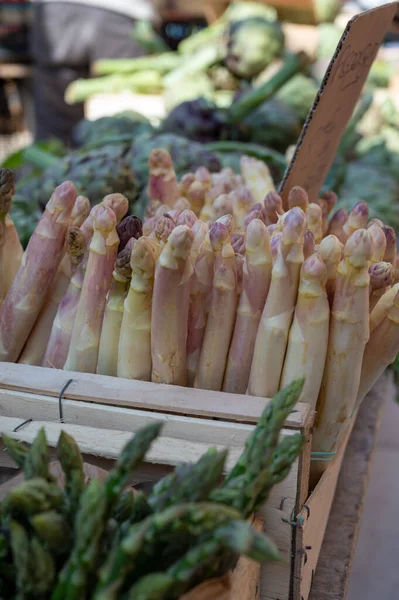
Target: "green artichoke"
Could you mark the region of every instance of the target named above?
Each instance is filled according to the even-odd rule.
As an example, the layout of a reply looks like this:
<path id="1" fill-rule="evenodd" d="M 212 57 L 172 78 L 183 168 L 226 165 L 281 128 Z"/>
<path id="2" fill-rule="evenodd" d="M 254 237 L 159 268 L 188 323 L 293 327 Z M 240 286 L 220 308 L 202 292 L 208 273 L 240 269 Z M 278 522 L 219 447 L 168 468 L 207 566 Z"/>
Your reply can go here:
<path id="1" fill-rule="evenodd" d="M 153 129 L 148 120 L 142 115 L 133 111 L 125 111 L 112 116 L 107 116 L 91 121 L 85 119 L 79 122 L 73 131 L 73 139 L 77 146 L 84 146 L 98 143 L 99 145 L 107 143 L 107 138 L 121 135 L 128 136 L 133 140 L 136 136 L 146 132 L 151 132 Z"/>
<path id="2" fill-rule="evenodd" d="M 241 21 L 233 22 L 228 29 L 226 39 L 226 55 L 225 64 L 231 72 L 238 77 L 246 79 L 250 79 L 258 75 L 267 67 L 271 64 L 274 59 L 281 55 L 284 49 L 284 34 L 280 23 L 256 17 L 252 17 Z"/>
<path id="3" fill-rule="evenodd" d="M 304 123 L 316 97 L 319 87 L 311 78 L 301 74 L 297 74 L 282 87 L 276 94 L 276 99 L 280 100 L 293 109 L 298 116 L 302 123 Z"/>

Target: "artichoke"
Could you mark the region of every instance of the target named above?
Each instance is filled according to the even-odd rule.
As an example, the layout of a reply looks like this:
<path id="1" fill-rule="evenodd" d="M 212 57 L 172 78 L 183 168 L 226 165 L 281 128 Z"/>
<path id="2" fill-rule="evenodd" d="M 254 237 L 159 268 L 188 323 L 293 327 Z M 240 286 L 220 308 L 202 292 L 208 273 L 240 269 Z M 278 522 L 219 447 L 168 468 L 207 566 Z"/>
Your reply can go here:
<path id="1" fill-rule="evenodd" d="M 319 87 L 312 79 L 301 74 L 297 74 L 283 86 L 276 94 L 276 99 L 280 100 L 293 109 L 298 116 L 301 122 L 304 123 L 316 97 Z"/>
<path id="2" fill-rule="evenodd" d="M 226 54 L 225 63 L 227 67 L 232 73 L 238 77 L 246 79 L 250 79 L 256 76 L 272 63 L 275 58 L 281 55 L 284 49 L 284 34 L 280 22 L 271 22 L 266 19 L 252 17 L 244 20 L 233 22 L 228 29 L 226 38 Z"/>
<path id="3" fill-rule="evenodd" d="M 88 152 L 81 150 L 71 153 L 64 158 L 58 159 L 54 165 L 44 170 L 40 176 L 24 180 L 20 180 L 17 184 L 11 214 L 19 233 L 22 243 L 26 244 L 34 229 L 41 212 L 55 188 L 64 181 L 69 180 L 73 182 L 79 194 L 83 194 L 90 198 L 91 205 L 99 203 L 106 194 L 120 192 L 128 198 L 132 211 L 137 197 L 137 187 L 135 175 L 131 167 L 125 158 L 130 146 L 129 144 L 118 144 L 105 146 Z"/>
<path id="4" fill-rule="evenodd" d="M 285 103 L 273 98 L 254 111 L 240 123 L 236 130 L 232 130 L 232 135 L 236 134 L 239 140 L 248 141 L 270 147 L 281 152 L 285 152 L 286 148 L 291 144 L 295 144 L 301 131 L 302 122 L 293 108 Z"/>
<path id="5" fill-rule="evenodd" d="M 163 132 L 173 133 L 179 136 L 183 136 L 200 142 L 210 142 L 221 138 L 223 127 L 223 121 L 216 105 L 212 102 L 202 97 L 193 100 L 184 102 L 174 108 L 169 114 L 163 122 L 162 127 Z"/>
<path id="6" fill-rule="evenodd" d="M 77 124 L 73 131 L 73 141 L 78 146 L 83 146 L 97 144 L 101 145 L 107 143 L 107 138 L 121 135 L 126 136 L 130 136 L 132 140 L 140 134 L 146 132 L 151 132 L 153 128 L 147 119 L 142 115 L 133 111 L 125 111 L 112 116 L 103 117 L 92 121 L 84 119 Z"/>

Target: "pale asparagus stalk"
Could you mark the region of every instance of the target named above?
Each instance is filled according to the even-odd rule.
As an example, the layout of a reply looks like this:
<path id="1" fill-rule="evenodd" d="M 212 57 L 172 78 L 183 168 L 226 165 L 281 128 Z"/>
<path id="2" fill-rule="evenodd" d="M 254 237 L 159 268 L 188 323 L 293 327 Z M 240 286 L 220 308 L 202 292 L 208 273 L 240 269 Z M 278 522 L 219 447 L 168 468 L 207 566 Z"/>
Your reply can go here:
<path id="1" fill-rule="evenodd" d="M 233 214 L 234 210 L 233 207 L 233 203 L 232 199 L 229 194 L 222 194 L 216 199 L 213 205 L 215 218 L 218 219 L 223 216 L 227 214 Z"/>
<path id="2" fill-rule="evenodd" d="M 191 210 L 191 204 L 190 202 L 187 198 L 183 197 L 179 197 L 174 204 L 173 210 L 179 211 L 179 213 L 183 212 L 185 210 Z"/>
<path id="3" fill-rule="evenodd" d="M 270 246 L 272 257 L 273 264 L 277 259 L 278 255 L 278 251 L 280 244 L 282 235 L 283 234 L 279 232 L 277 233 L 271 237 L 270 242 Z"/>
<path id="4" fill-rule="evenodd" d="M 329 207 L 328 203 L 324 198 L 320 198 L 316 203 L 320 207 L 322 216 L 322 224 L 323 236 L 327 235 L 328 230 L 329 226 Z"/>
<path id="5" fill-rule="evenodd" d="M 380 219 L 376 218 L 374 218 L 370 220 L 367 225 L 367 229 L 369 229 L 372 225 L 376 224 L 380 226 L 381 230 L 384 226 L 384 224 Z"/>
<path id="6" fill-rule="evenodd" d="M 80 228 L 75 226 L 68 229 L 65 246 L 67 252 L 65 256 L 69 261 L 70 268 L 67 275 L 60 269 L 61 264 L 51 285 L 51 290 L 47 293 L 45 301 L 27 341 L 18 362 L 22 364 L 36 365 L 37 366 L 41 365 L 45 354 L 59 305 L 66 293 L 70 282 L 70 276 L 74 274 L 84 256 L 86 249 L 86 242 L 85 237 Z"/>
<path id="7" fill-rule="evenodd" d="M 122 251 L 130 241 L 132 238 L 137 239 L 142 236 L 143 232 L 142 222 L 141 222 L 140 218 L 134 215 L 129 215 L 120 222 L 117 227 L 117 232 L 120 242 L 119 241 L 118 253 Z"/>
<path id="8" fill-rule="evenodd" d="M 149 238 L 153 240 L 157 240 L 159 244 L 163 247 L 165 245 L 170 234 L 175 227 L 175 224 L 172 218 L 166 214 L 158 218 L 155 228 L 149 236 Z"/>
<path id="9" fill-rule="evenodd" d="M 187 191 L 186 196 L 188 198 L 191 209 L 198 217 L 205 203 L 205 198 L 210 185 L 210 180 L 208 182 L 196 179 L 192 182 Z"/>
<path id="10" fill-rule="evenodd" d="M 200 182 L 209 189 L 211 185 L 212 181 L 212 177 L 210 171 L 205 167 L 201 166 L 196 169 L 195 174 L 195 179 Z"/>
<path id="11" fill-rule="evenodd" d="M 278 220 L 278 216 L 284 214 L 283 204 L 281 196 L 275 191 L 271 190 L 266 196 L 264 200 L 264 205 L 266 221 L 265 221 L 267 225 L 276 224 Z"/>
<path id="12" fill-rule="evenodd" d="M 84 196 L 80 195 L 76 199 L 71 215 L 70 226 L 81 227 L 88 216 L 90 212 L 90 202 L 88 198 Z"/>
<path id="13" fill-rule="evenodd" d="M 343 245 L 335 235 L 329 235 L 321 241 L 318 249 L 318 253 L 322 259 L 326 267 L 327 273 L 326 289 L 330 307 L 332 307 L 335 292 L 337 268 L 340 262 Z"/>
<path id="14" fill-rule="evenodd" d="M 241 228 L 243 227 L 245 218 L 248 213 L 254 204 L 254 201 L 251 192 L 245 187 L 241 187 L 236 189 L 229 193 L 229 197 L 232 203 L 232 207 L 234 219 L 237 227 Z"/>
<path id="15" fill-rule="evenodd" d="M 88 261 L 72 333 L 67 360 L 64 366 L 65 370 L 90 373 L 95 373 L 97 364 L 101 330 L 105 307 L 106 297 L 110 286 L 119 243 L 119 239 L 116 232 L 117 221 L 114 211 L 105 205 L 101 205 L 95 215 L 94 220 L 94 233 L 90 245 Z"/>
<path id="16" fill-rule="evenodd" d="M 314 254 L 305 261 L 302 268 L 294 319 L 290 330 L 288 343 L 280 385 L 280 389 L 284 388 L 294 380 L 304 378 L 305 382 L 299 401 L 307 403 L 315 410 L 323 375 L 328 343 L 330 310 L 326 290 L 327 270 L 320 256 Z"/>
<path id="17" fill-rule="evenodd" d="M 230 236 L 232 236 L 236 229 L 236 226 L 234 218 L 232 214 L 226 214 L 218 218 L 216 222 L 219 223 L 223 224 L 227 229 Z"/>
<path id="18" fill-rule="evenodd" d="M 21 264 L 23 256 L 23 249 L 17 232 L 9 213 L 10 208 L 14 191 L 14 177 L 12 171 L 8 169 L 0 169 L 0 307 L 9 290 Z"/>
<path id="19" fill-rule="evenodd" d="M 245 232 L 250 222 L 254 219 L 259 219 L 263 222 L 265 223 L 266 219 L 265 215 L 265 211 L 262 205 L 260 204 L 255 204 L 245 218 L 244 221 L 244 226 L 243 228 Z"/>
<path id="20" fill-rule="evenodd" d="M 191 251 L 191 255 L 193 263 L 194 264 L 198 256 L 199 251 L 208 233 L 208 226 L 204 222 L 199 219 L 197 219 L 192 228 L 192 230 L 194 235 L 194 239 Z"/>
<path id="21" fill-rule="evenodd" d="M 272 224 L 267 226 L 269 233 L 271 237 L 274 236 L 275 232 L 277 235 L 277 226 L 276 224 Z"/>
<path id="22" fill-rule="evenodd" d="M 310 203 L 306 211 L 307 223 L 308 229 L 313 233 L 316 245 L 320 243 L 324 236 L 323 225 L 323 219 L 322 210 L 320 206 L 315 203 Z"/>
<path id="23" fill-rule="evenodd" d="M 76 271 L 81 261 L 71 261 L 71 256 L 76 258 L 76 243 L 78 234 L 72 231 L 72 237 L 69 238 L 70 250 L 62 258 L 56 274 L 47 294 L 46 299 L 40 312 L 21 356 L 18 362 L 25 364 L 36 365 L 41 365 L 49 343 L 52 330 L 60 303 L 66 294 L 72 278 Z M 128 208 L 128 200 L 121 194 L 110 194 L 104 198 L 101 204 L 109 206 L 115 213 L 118 222 L 122 219 Z M 80 230 L 83 237 L 78 244 L 80 248 L 88 246 L 93 235 L 93 223 L 97 208 L 93 208 L 80 225 Z M 81 221 L 81 214 L 86 212 L 90 205 L 87 198 L 81 196 L 76 199 L 74 210 L 79 200 L 79 205 L 75 213 L 77 219 Z M 78 300 L 78 296 L 74 295 L 74 299 Z M 74 284 L 73 291 L 77 289 Z M 57 367 L 62 368 L 63 364 Z"/>
<path id="24" fill-rule="evenodd" d="M 126 197 L 122 194 L 118 193 L 113 193 L 105 196 L 100 204 L 107 206 L 111 208 L 115 215 L 117 224 L 119 224 L 128 212 L 129 206 L 129 202 Z"/>
<path id="25" fill-rule="evenodd" d="M 340 263 L 337 271 L 336 290 L 331 314 L 329 340 L 326 363 L 317 407 L 318 415 L 313 433 L 312 450 L 316 452 L 332 452 L 336 451 L 340 436 L 347 427 L 355 405 L 358 392 L 364 351 L 369 335 L 369 284 L 370 278 L 368 272 L 372 251 L 370 239 L 365 229 L 359 229 L 351 235 L 344 248 L 344 258 Z"/>
<path id="26" fill-rule="evenodd" d="M 390 289 L 386 290 L 377 303 L 370 315 L 370 333 L 374 331 L 383 320 L 386 316 L 390 308 L 392 307 L 394 299 L 399 288 L 399 283 L 395 283 Z"/>
<path id="27" fill-rule="evenodd" d="M 315 250 L 315 239 L 313 233 L 309 229 L 305 231 L 304 242 L 304 258 L 305 260 L 313 254 Z"/>
<path id="28" fill-rule="evenodd" d="M 277 256 L 273 264 L 271 284 L 259 325 L 249 381 L 248 394 L 265 397 L 272 397 L 277 393 L 284 361 L 289 332 L 294 312 L 298 288 L 300 269 L 304 259 L 303 248 L 306 220 L 305 215 L 301 208 L 295 207 L 288 212 L 284 222 L 283 231 L 278 245 Z"/>
<path id="29" fill-rule="evenodd" d="M 158 200 L 172 208 L 175 202 L 181 196 L 179 189 L 171 157 L 169 153 L 163 149 L 153 149 L 148 159 L 149 173 L 149 177 L 147 191 L 148 196 L 150 200 Z"/>
<path id="30" fill-rule="evenodd" d="M 358 201 L 352 209 L 346 222 L 343 227 L 343 231 L 347 238 L 355 231 L 366 227 L 368 219 L 369 211 L 367 203 L 363 201 Z"/>
<path id="31" fill-rule="evenodd" d="M 76 197 L 76 191 L 72 183 L 66 182 L 57 187 L 49 201 L 43 214 L 31 237 L 19 269 L 0 311 L 0 361 L 15 362 L 18 358 L 45 300 L 48 289 L 54 277 L 63 253 L 65 238 L 68 228 L 70 217 Z"/>
<path id="32" fill-rule="evenodd" d="M 117 365 L 117 377 L 147 381 L 151 380 L 152 363 L 151 354 L 151 318 L 156 257 L 154 246 L 147 238 L 141 237 L 134 245 L 131 252 L 130 264 L 132 271 L 131 280 L 124 306 L 119 342 Z"/>
<path id="33" fill-rule="evenodd" d="M 179 225 L 173 230 L 158 260 L 155 273 L 154 291 L 152 308 L 151 343 L 152 369 L 152 381 L 159 383 L 165 383 L 184 386 L 187 381 L 187 354 L 186 349 L 190 286 L 190 279 L 192 272 L 191 258 L 190 253 L 194 238 L 194 234 L 190 228 L 184 225 Z"/>
<path id="34" fill-rule="evenodd" d="M 120 335 L 124 309 L 124 303 L 127 296 L 129 283 L 131 278 L 132 271 L 130 266 L 131 252 L 136 239 L 132 237 L 123 250 L 119 253 L 115 263 L 115 267 L 113 272 L 111 286 L 109 291 L 102 325 L 97 365 L 97 373 L 110 376 L 117 376 L 118 352 Z"/>
<path id="35" fill-rule="evenodd" d="M 395 230 L 389 226 L 383 226 L 383 230 L 386 240 L 386 248 L 385 253 L 383 259 L 386 262 L 390 262 L 396 269 L 396 257 L 397 253 L 396 236 Z"/>
<path id="36" fill-rule="evenodd" d="M 234 257 L 235 261 L 236 270 L 237 284 L 237 299 L 239 303 L 239 301 L 242 293 L 243 285 L 243 275 L 245 259 L 243 255 L 242 254 L 238 254 L 236 253 Z"/>
<path id="37" fill-rule="evenodd" d="M 194 264 L 194 271 L 191 278 L 190 285 L 187 343 L 187 382 L 189 386 L 193 385 L 196 373 L 204 336 L 208 312 L 210 306 L 212 291 L 214 263 L 214 254 L 210 243 L 209 232 L 205 237 L 198 251 L 198 255 Z"/>
<path id="38" fill-rule="evenodd" d="M 381 298 L 394 282 L 395 272 L 391 263 L 387 262 L 379 262 L 371 265 L 369 269 L 370 281 L 369 313 L 371 313 Z"/>
<path id="39" fill-rule="evenodd" d="M 7 258 L 5 266 L 5 271 L 3 272 L 4 282 L 4 288 L 5 294 L 7 294 L 17 273 L 22 261 L 24 252 L 19 236 L 13 221 L 8 213 L 5 218 L 5 237 L 3 249 L 4 254 Z"/>
<path id="40" fill-rule="evenodd" d="M 49 339 L 41 366 L 59 369 L 63 369 L 67 358 L 74 324 L 87 265 L 88 257 L 88 252 L 86 252 L 82 259 L 69 283 L 67 291 L 59 304 L 55 318 L 52 327 Z M 98 205 L 93 208 L 97 210 Z"/>
<path id="41" fill-rule="evenodd" d="M 242 156 L 240 162 L 241 172 L 245 185 L 250 191 L 254 199 L 254 203 L 263 203 L 264 199 L 268 192 L 275 189 L 274 183 L 271 176 L 270 171 L 266 164 L 262 161 L 246 156 Z"/>
<path id="42" fill-rule="evenodd" d="M 383 230 L 378 224 L 374 223 L 369 227 L 367 228 L 367 232 L 370 238 L 372 246 L 372 252 L 371 263 L 378 263 L 382 261 L 385 254 L 387 244 L 385 235 Z"/>
<path id="43" fill-rule="evenodd" d="M 190 228 L 192 228 L 197 219 L 197 218 L 193 211 L 185 209 L 180 215 L 179 215 L 176 221 L 176 225 L 178 226 L 180 225 L 184 225 Z"/>
<path id="44" fill-rule="evenodd" d="M 371 334 L 366 346 L 363 359 L 360 381 L 357 398 L 356 407 L 358 407 L 366 395 L 371 389 L 388 366 L 393 363 L 399 350 L 399 290 L 396 291 L 392 304 L 383 320 L 374 330 Z"/>
<path id="45" fill-rule="evenodd" d="M 246 234 L 246 248 L 243 278 L 242 291 L 239 303 L 232 341 L 230 347 L 223 387 L 223 391 L 235 393 L 245 394 L 247 389 L 258 326 L 269 289 L 271 279 L 272 263 L 272 257 L 270 245 L 270 237 L 266 227 L 262 221 L 256 219 L 249 224 Z"/>
<path id="46" fill-rule="evenodd" d="M 228 229 L 221 223 L 215 223 L 212 227 L 209 234 L 211 245 L 215 255 L 214 270 L 211 304 L 208 315 L 194 386 L 198 388 L 218 391 L 222 389 L 224 375 L 231 338 L 233 333 L 237 304 L 237 275 L 233 249 L 231 245 Z"/>
<path id="47" fill-rule="evenodd" d="M 194 173 L 190 172 L 189 173 L 185 173 L 182 177 L 178 185 L 179 187 L 180 195 L 183 197 L 187 198 L 187 194 L 190 187 L 192 183 L 196 182 L 196 177 Z"/>
<path id="48" fill-rule="evenodd" d="M 327 191 L 322 194 L 321 199 L 325 201 L 327 205 L 327 216 L 330 214 L 337 203 L 338 202 L 338 198 L 334 191 Z"/>
<path id="49" fill-rule="evenodd" d="M 237 231 L 232 234 L 231 238 L 231 242 L 234 252 L 240 254 L 245 254 L 245 233 L 240 231 Z"/>
<path id="50" fill-rule="evenodd" d="M 288 198 L 288 208 L 290 209 L 296 207 L 300 207 L 306 215 L 309 204 L 308 196 L 305 190 L 299 186 L 295 186 L 289 191 Z"/>
<path id="51" fill-rule="evenodd" d="M 341 208 L 336 211 L 332 217 L 329 224 L 328 231 L 328 235 L 334 235 L 342 244 L 346 243 L 348 236 L 344 231 L 344 227 L 348 220 L 349 216 L 345 209 Z"/>

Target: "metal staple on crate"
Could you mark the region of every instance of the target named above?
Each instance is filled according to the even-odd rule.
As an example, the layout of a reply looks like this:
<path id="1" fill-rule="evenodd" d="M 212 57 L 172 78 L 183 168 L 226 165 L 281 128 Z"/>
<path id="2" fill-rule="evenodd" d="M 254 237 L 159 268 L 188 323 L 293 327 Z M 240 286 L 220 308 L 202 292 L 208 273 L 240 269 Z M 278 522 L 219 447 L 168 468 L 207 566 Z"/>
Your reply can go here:
<path id="1" fill-rule="evenodd" d="M 29 418 L 27 419 L 13 429 L 13 432 L 17 432 L 18 431 L 27 424 L 34 421 L 33 420 L 32 418 L 31 418 Z"/>
<path id="2" fill-rule="evenodd" d="M 64 423 L 63 415 L 62 400 L 64 394 L 70 385 L 72 382 L 73 384 L 73 379 L 69 379 L 66 383 L 61 390 L 59 396 L 58 395 L 59 414 L 59 418 L 61 423 Z"/>

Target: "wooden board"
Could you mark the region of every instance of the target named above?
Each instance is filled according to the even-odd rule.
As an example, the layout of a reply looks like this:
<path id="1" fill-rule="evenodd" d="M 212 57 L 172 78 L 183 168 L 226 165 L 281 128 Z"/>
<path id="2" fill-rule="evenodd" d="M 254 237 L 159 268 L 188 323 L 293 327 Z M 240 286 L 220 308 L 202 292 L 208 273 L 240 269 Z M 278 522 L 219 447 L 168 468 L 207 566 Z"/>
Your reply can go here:
<path id="1" fill-rule="evenodd" d="M 91 401 L 103 404 L 183 415 L 214 418 L 245 423 L 256 423 L 265 407 L 270 400 L 251 396 L 209 391 L 127 379 L 81 373 L 71 373 L 66 371 L 8 363 L 0 363 L 0 389 L 14 390 L 32 392 L 58 398 L 61 391 L 67 382 L 72 379 L 72 383 L 63 394 L 64 399 Z M 302 429 L 311 417 L 310 405 L 298 403 L 285 422 L 286 428 Z"/>
<path id="2" fill-rule="evenodd" d="M 356 546 L 373 457 L 383 410 L 386 402 L 392 402 L 396 393 L 396 389 L 391 372 L 374 392 L 367 397 L 361 407 L 345 451 L 336 491 L 323 543 L 311 589 L 309 600 L 343 600 L 346 596 L 352 562 Z"/>
<path id="3" fill-rule="evenodd" d="M 352 430 L 356 423 L 354 419 L 351 428 L 347 431 L 340 449 L 306 502 L 305 506 L 297 517 L 296 537 L 294 550 L 298 558 L 295 563 L 294 584 L 294 599 L 309 598 L 314 574 L 317 570 L 318 561 L 324 537 L 342 462 L 344 458 L 346 446 Z M 384 375 L 365 399 L 364 403 L 373 402 L 381 403 L 387 395 L 392 375 L 389 372 Z M 344 524 L 341 522 L 337 528 L 340 538 Z M 319 596 L 314 596 L 313 600 L 319 600 Z M 346 495 L 342 502 L 347 502 Z M 331 568 L 331 564 L 325 568 Z M 339 596 L 333 596 L 338 600 Z"/>

